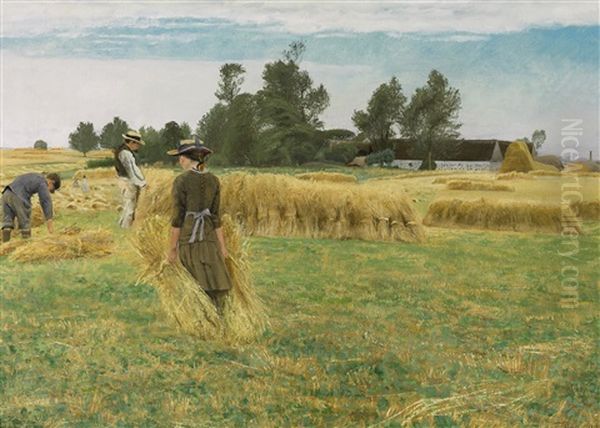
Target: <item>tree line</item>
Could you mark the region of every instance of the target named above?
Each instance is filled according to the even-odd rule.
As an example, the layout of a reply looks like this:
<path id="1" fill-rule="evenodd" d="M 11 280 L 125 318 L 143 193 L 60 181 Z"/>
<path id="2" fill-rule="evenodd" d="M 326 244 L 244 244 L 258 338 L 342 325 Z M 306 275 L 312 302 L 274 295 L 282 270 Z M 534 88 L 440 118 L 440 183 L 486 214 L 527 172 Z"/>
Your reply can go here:
<path id="1" fill-rule="evenodd" d="M 160 131 L 145 125 L 139 130 L 146 144 L 139 152 L 144 162 L 172 161 L 164 152 L 176 146 L 178 141 L 196 135 L 215 151 L 211 162 L 224 165 L 247 166 L 296 165 L 314 161 L 349 162 L 356 154 L 356 143 L 365 142 L 376 152 L 393 149 L 393 138 L 400 136 L 413 139 L 424 161 L 430 160 L 443 151 L 443 142 L 458 137 L 460 125 L 458 118 L 461 102 L 459 91 L 449 85 L 448 79 L 436 70 L 431 71 L 426 84 L 415 91 L 409 101 L 404 94 L 400 83 L 395 76 L 375 89 L 365 109 L 353 111 L 352 121 L 359 131 L 358 135 L 347 129 L 325 129 L 321 116 L 330 103 L 330 96 L 323 84 L 315 84 L 309 73 L 300 66 L 306 48 L 302 42 L 292 42 L 278 60 L 264 64 L 262 88 L 253 94 L 241 91 L 246 71 L 242 64 L 228 62 L 221 67 L 215 105 L 201 118 L 193 131 L 188 123 L 167 122 Z M 70 147 L 85 153 L 98 148 L 112 149 L 120 145 L 129 125 L 118 116 L 97 134 L 91 122 L 81 122 L 69 138 Z M 330 144 L 334 140 L 346 142 L 343 144 Z"/>

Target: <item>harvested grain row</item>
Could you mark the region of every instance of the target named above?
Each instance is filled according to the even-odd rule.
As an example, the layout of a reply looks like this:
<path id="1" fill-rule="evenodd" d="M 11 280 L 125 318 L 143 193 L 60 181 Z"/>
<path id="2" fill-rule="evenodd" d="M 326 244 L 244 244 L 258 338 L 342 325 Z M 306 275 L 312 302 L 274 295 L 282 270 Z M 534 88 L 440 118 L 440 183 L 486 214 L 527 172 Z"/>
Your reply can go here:
<path id="1" fill-rule="evenodd" d="M 452 190 L 484 191 L 508 191 L 512 192 L 516 189 L 512 186 L 503 184 L 499 184 L 491 181 L 487 182 L 482 181 L 460 180 L 452 180 L 447 183 L 447 189 Z"/>
<path id="2" fill-rule="evenodd" d="M 572 202 L 570 205 L 571 208 L 578 217 L 585 220 L 600 220 L 600 200 L 594 200 L 592 201 L 582 201 Z"/>
<path id="3" fill-rule="evenodd" d="M 325 172 L 313 172 L 311 173 L 296 174 L 295 177 L 302 180 L 325 181 L 327 182 L 348 183 L 358 183 L 358 179 L 353 175 L 339 173 Z"/>
<path id="4" fill-rule="evenodd" d="M 578 234 L 582 232 L 580 222 L 573 211 L 567 206 L 510 201 L 495 201 L 483 198 L 476 200 L 449 199 L 434 201 L 429 207 L 424 223 L 429 226 L 454 227 L 518 231 L 532 231 L 558 233 L 567 225 L 574 228 Z"/>

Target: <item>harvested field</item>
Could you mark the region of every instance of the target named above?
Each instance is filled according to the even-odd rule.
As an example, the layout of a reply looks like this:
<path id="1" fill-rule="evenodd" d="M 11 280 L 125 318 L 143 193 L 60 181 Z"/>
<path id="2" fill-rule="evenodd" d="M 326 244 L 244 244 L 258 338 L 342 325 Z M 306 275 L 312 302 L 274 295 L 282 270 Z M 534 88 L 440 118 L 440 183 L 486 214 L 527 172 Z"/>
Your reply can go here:
<path id="1" fill-rule="evenodd" d="M 531 231 L 553 233 L 560 233 L 566 225 L 570 225 L 578 234 L 582 232 L 579 220 L 571 209 L 560 205 L 509 201 L 496 201 L 482 198 L 477 200 L 463 200 L 457 199 L 439 200 L 432 203 L 424 220 L 424 224 L 429 226 L 470 228 L 527 232 Z"/>

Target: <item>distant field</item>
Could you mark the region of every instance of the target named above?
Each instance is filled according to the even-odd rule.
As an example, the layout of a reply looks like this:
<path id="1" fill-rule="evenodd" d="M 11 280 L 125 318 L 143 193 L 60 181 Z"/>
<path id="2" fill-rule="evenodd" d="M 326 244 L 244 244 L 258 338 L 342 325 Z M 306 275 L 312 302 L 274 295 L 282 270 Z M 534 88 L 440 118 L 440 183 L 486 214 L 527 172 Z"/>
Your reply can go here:
<path id="1" fill-rule="evenodd" d="M 22 264 L 0 257 L 0 427 L 58 426 L 231 427 L 331 426 L 506 427 L 524 426 L 593 427 L 600 416 L 598 334 L 600 306 L 599 221 L 584 221 L 585 234 L 576 238 L 577 251 L 568 257 L 563 255 L 568 238 L 559 234 L 502 232 L 425 227 L 426 240 L 419 244 L 349 240 L 251 237 L 249 243 L 256 289 L 270 311 L 271 326 L 256 343 L 237 347 L 201 341 L 178 332 L 163 313 L 155 290 L 147 283 L 136 284 L 138 272 L 128 233 L 116 228 L 116 210 L 59 210 L 56 225 L 109 229 L 117 242 L 114 254 L 105 258 Z M 356 175 L 359 185 L 408 194 L 423 217 L 430 203 L 441 198 L 487 198 L 559 204 L 565 183 L 573 182 L 573 177 L 540 177 L 501 181 L 516 188 L 512 192 L 450 190 L 434 179 L 464 177 L 471 180 L 494 180 L 495 174 L 454 172 L 415 173 L 391 169 L 327 167 L 326 171 Z M 575 266 L 578 283 L 578 307 L 561 306 L 561 280 L 564 266 Z M 586 201 L 598 200 L 598 177 L 578 177 L 578 190 Z M 110 201 L 118 196 L 113 178 L 90 180 L 95 192 Z M 296 174 L 324 169 L 323 167 L 250 169 L 257 173 Z M 84 166 L 76 157 L 61 160 L 71 171 Z M 220 176 L 241 168 L 213 168 Z M 68 178 L 64 185 L 71 197 L 77 194 Z M 18 168 L 51 164 L 39 162 L 15 164 Z M 42 227 L 33 234 L 46 234 Z"/>

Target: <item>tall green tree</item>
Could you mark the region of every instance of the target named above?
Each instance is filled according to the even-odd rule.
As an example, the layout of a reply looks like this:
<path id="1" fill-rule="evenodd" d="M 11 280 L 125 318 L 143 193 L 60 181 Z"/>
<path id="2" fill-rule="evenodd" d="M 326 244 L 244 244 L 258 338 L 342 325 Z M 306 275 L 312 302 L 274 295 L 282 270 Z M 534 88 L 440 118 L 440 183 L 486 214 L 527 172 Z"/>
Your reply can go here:
<path id="1" fill-rule="evenodd" d="M 192 135 L 192 131 L 190 125 L 186 122 L 184 120 L 180 126 L 183 137 L 183 139 L 190 139 Z"/>
<path id="2" fill-rule="evenodd" d="M 100 139 L 99 143 L 101 148 L 108 149 L 113 149 L 121 145 L 123 141 L 122 135 L 126 133 L 129 128 L 127 122 L 118 117 L 114 117 L 112 122 L 107 123 L 103 128 L 100 135 Z"/>
<path id="3" fill-rule="evenodd" d="M 303 42 L 294 42 L 284 54 L 284 58 L 271 63 L 267 63 L 263 72 L 263 88 L 257 93 L 256 98 L 261 125 L 260 145 L 259 150 L 261 162 L 272 164 L 284 163 L 289 164 L 303 163 L 306 159 L 312 160 L 320 148 L 319 139 L 315 138 L 317 130 L 321 129 L 323 124 L 319 117 L 327 107 L 330 101 L 328 93 L 323 85 L 315 86 L 308 72 L 300 69 L 299 62 L 305 50 Z"/>
<path id="4" fill-rule="evenodd" d="M 452 145 L 446 143 L 458 137 L 461 124 L 458 120 L 458 116 L 461 105 L 460 91 L 450 86 L 447 78 L 437 70 L 431 70 L 426 85 L 416 90 L 404 112 L 401 123 L 403 134 L 407 137 L 415 139 L 423 159 L 421 169 L 435 169 L 435 158 L 451 149 Z"/>
<path id="5" fill-rule="evenodd" d="M 164 153 L 161 159 L 166 162 L 175 163 L 177 158 L 166 155 L 166 151 L 177 148 L 180 141 L 184 139 L 184 135 L 183 131 L 181 127 L 178 123 L 174 121 L 170 121 L 164 125 L 160 132 L 160 141 L 161 149 Z"/>
<path id="6" fill-rule="evenodd" d="M 253 95 L 245 93 L 235 97 L 229 107 L 227 113 L 227 126 L 224 131 L 222 150 L 222 156 L 229 164 L 236 165 L 255 165 L 258 163 L 257 148 L 259 123 L 256 111 L 256 100 Z"/>
<path id="7" fill-rule="evenodd" d="M 164 160 L 166 156 L 161 144 L 160 132 L 150 126 L 147 127 L 143 126 L 139 131 L 145 144 L 141 147 L 139 152 L 141 161 L 145 163 L 152 163 Z"/>
<path id="8" fill-rule="evenodd" d="M 214 93 L 218 100 L 227 104 L 231 104 L 236 96 L 241 92 L 241 86 L 245 80 L 244 75 L 246 71 L 242 65 L 237 63 L 227 63 L 220 67 L 220 80 L 218 84 L 218 90 Z"/>
<path id="9" fill-rule="evenodd" d="M 73 149 L 82 152 L 85 158 L 88 152 L 97 149 L 99 144 L 99 138 L 94 129 L 93 123 L 89 122 L 80 122 L 75 132 L 71 133 L 69 136 L 69 146 Z"/>
<path id="10" fill-rule="evenodd" d="M 406 101 L 406 98 L 402 91 L 402 88 L 396 77 L 392 77 L 389 83 L 383 83 L 374 91 L 370 99 L 366 110 L 355 110 L 352 119 L 356 127 L 371 141 L 374 151 L 379 151 L 392 148 L 391 140 L 396 134 L 399 128 Z"/>
<path id="11" fill-rule="evenodd" d="M 206 145 L 215 151 L 215 155 L 221 155 L 219 153 L 224 141 L 228 117 L 228 107 L 222 103 L 217 103 L 206 113 L 202 117 L 198 123 L 195 132 Z"/>

